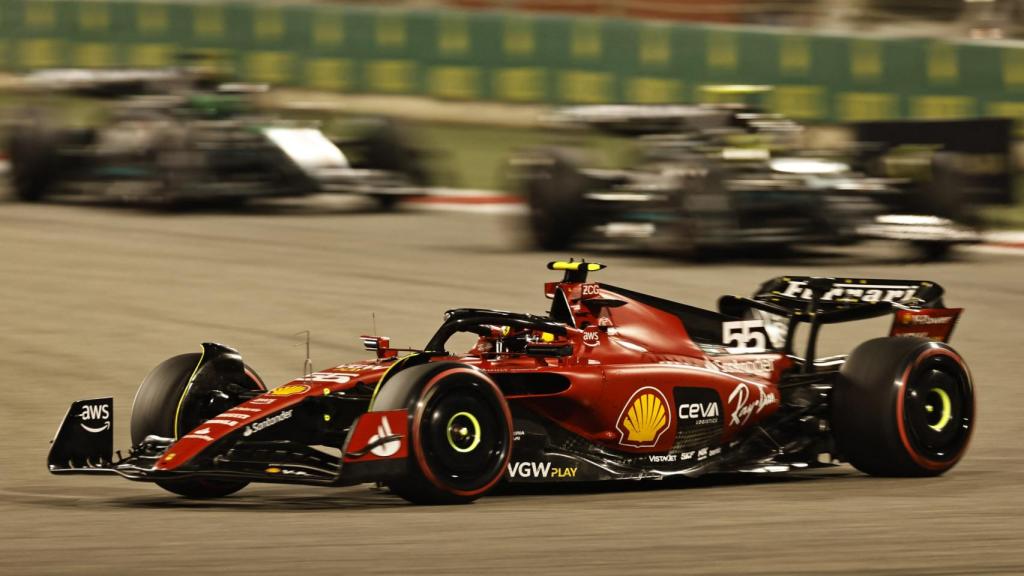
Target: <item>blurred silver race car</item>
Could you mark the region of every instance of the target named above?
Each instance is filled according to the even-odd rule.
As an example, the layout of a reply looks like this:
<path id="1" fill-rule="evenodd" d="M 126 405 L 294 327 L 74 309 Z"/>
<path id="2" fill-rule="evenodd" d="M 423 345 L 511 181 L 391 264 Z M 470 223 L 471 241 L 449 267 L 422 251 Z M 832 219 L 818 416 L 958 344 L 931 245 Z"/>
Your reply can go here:
<path id="1" fill-rule="evenodd" d="M 780 115 L 762 112 L 748 105 L 700 106 L 588 106 L 557 109 L 550 122 L 567 133 L 593 130 L 632 138 L 635 158 L 627 169 L 595 168 L 580 145 L 546 147 L 524 151 L 511 160 L 513 184 L 527 197 L 530 207 L 529 223 L 536 243 L 543 249 L 560 250 L 575 243 L 596 241 L 635 245 L 695 258 L 723 250 L 829 244 L 848 244 L 867 239 L 887 239 L 908 242 L 930 257 L 940 257 L 954 245 L 979 241 L 981 235 L 955 199 L 939 200 L 940 195 L 955 191 L 872 170 L 881 154 L 869 157 L 860 150 L 825 152 L 803 148 L 799 136 L 805 128 Z"/>
<path id="2" fill-rule="evenodd" d="M 9 136 L 10 178 L 15 195 L 23 201 L 38 201 L 58 195 L 77 194 L 95 198 L 173 206 L 233 203 L 259 197 L 299 196 L 317 193 L 353 193 L 375 198 L 386 208 L 402 197 L 420 194 L 428 179 L 419 151 L 408 145 L 396 126 L 387 119 L 377 119 L 361 137 L 342 142 L 330 139 L 315 123 L 282 120 L 259 110 L 254 100 L 267 86 L 220 82 L 184 68 L 164 70 L 119 70 L 105 71 L 51 70 L 31 75 L 25 80 L 30 90 L 94 96 L 109 100 L 105 123 L 97 127 L 75 128 L 55 122 L 53 112 L 37 108 L 25 111 L 13 120 Z"/>

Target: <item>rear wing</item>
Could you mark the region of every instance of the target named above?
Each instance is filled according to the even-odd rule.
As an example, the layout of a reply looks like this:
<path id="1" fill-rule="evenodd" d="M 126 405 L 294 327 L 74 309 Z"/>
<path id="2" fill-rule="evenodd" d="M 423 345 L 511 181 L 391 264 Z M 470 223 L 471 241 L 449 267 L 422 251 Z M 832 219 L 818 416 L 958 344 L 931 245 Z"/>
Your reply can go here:
<path id="1" fill-rule="evenodd" d="M 837 310 L 859 305 L 880 303 L 885 302 L 919 308 L 943 307 L 942 300 L 944 289 L 938 284 L 928 281 L 871 279 L 840 279 L 788 276 L 774 278 L 761 285 L 753 299 L 776 303 L 784 307 L 805 311 L 809 303 L 815 302 L 815 290 L 825 290 L 817 299 L 816 308 L 822 311 Z"/>
<path id="2" fill-rule="evenodd" d="M 736 110 L 697 105 L 589 105 L 558 108 L 546 117 L 543 122 L 550 127 L 586 127 L 609 134 L 625 136 L 640 136 L 689 132 L 733 126 Z"/>
<path id="3" fill-rule="evenodd" d="M 65 93 L 102 98 L 113 98 L 159 92 L 161 86 L 181 80 L 184 76 L 183 71 L 175 68 L 155 69 L 86 69 L 65 68 L 40 70 L 27 74 L 24 78 L 24 85 L 27 90 Z"/>
<path id="4" fill-rule="evenodd" d="M 876 146 L 863 146 L 862 162 L 880 176 L 934 179 L 953 176 L 956 196 L 967 206 L 988 204 L 1007 205 L 1014 203 L 1014 171 L 1013 167 L 1014 121 L 1008 118 L 974 118 L 953 120 L 907 120 L 862 122 L 853 125 L 857 142 L 872 143 Z M 913 168 L 915 155 L 924 155 L 924 174 L 917 174 Z M 936 192 L 933 184 L 927 189 Z M 949 174 L 936 173 L 937 169 Z"/>
<path id="5" fill-rule="evenodd" d="M 792 354 L 796 324 L 810 323 L 806 355 L 808 367 L 812 366 L 820 327 L 824 325 L 894 315 L 889 336 L 918 336 L 944 342 L 948 341 L 962 308 L 945 308 L 943 301 L 944 289 L 939 285 L 931 281 L 837 278 L 820 278 L 793 276 L 773 278 L 761 285 L 753 298 L 726 296 L 719 301 L 720 312 L 735 317 L 743 317 L 752 311 L 758 311 L 767 320 L 788 322 L 783 349 L 785 353 Z"/>
<path id="6" fill-rule="evenodd" d="M 943 301 L 944 289 L 934 282 L 911 280 L 861 279 L 828 279 L 804 277 L 780 277 L 767 281 L 758 291 L 755 300 L 770 302 L 805 313 L 810 309 L 825 323 L 862 319 L 895 313 L 889 336 L 916 336 L 944 342 L 948 341 L 962 308 L 945 308 Z M 815 301 L 815 292 L 821 295 Z"/>

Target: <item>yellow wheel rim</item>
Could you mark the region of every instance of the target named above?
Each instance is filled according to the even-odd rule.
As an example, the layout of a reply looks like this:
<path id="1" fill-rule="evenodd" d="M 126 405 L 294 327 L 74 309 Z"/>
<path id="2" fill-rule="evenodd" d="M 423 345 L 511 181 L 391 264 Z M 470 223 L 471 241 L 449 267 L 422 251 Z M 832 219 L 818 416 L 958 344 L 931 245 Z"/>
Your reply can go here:
<path id="1" fill-rule="evenodd" d="M 462 453 L 467 453 L 473 451 L 479 444 L 481 440 L 481 430 L 479 422 L 475 416 L 468 412 L 463 411 L 455 414 L 450 418 L 447 424 L 447 437 L 450 447 L 457 452 Z M 461 427 L 457 430 L 453 427 L 453 423 L 460 417 L 466 418 L 472 427 L 471 431 L 468 427 Z M 453 435 L 457 435 L 463 437 L 468 436 L 472 438 L 471 443 L 465 447 L 461 447 Z"/>
<path id="2" fill-rule="evenodd" d="M 939 398 L 940 402 L 938 409 L 940 412 L 939 420 L 934 424 L 928 426 L 933 430 L 940 432 L 946 427 L 952 418 L 952 403 L 950 397 L 946 391 L 940 388 L 933 388 L 929 390 L 929 395 L 934 394 Z M 937 409 L 932 404 L 928 404 L 924 407 L 929 414 Z"/>

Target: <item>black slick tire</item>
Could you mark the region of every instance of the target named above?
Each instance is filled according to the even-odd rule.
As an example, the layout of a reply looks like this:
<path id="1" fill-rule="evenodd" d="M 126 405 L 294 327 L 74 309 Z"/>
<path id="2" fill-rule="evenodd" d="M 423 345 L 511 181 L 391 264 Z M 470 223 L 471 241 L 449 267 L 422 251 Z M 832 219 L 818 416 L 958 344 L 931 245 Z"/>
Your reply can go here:
<path id="1" fill-rule="evenodd" d="M 58 159 L 59 133 L 46 125 L 36 114 L 30 112 L 28 123 L 14 128 L 8 140 L 8 148 L 10 163 L 10 180 L 15 196 L 20 200 L 26 202 L 40 202 L 52 191 L 59 174 Z"/>
<path id="2" fill-rule="evenodd" d="M 832 426 L 841 454 L 857 469 L 872 475 L 885 476 L 934 476 L 946 472 L 960 460 L 966 450 L 974 425 L 974 393 L 970 373 L 960 356 L 947 345 L 915 337 L 885 337 L 866 341 L 851 353 L 841 371 L 832 395 Z"/>
<path id="3" fill-rule="evenodd" d="M 512 439 L 512 419 L 506 402 L 495 383 L 481 371 L 458 363 L 444 362 L 411 367 L 394 376 L 383 388 L 374 405 L 374 410 L 409 409 L 409 434 L 410 452 L 406 475 L 385 482 L 392 492 L 410 502 L 417 504 L 466 504 L 482 496 L 495 486 L 504 476 L 511 453 Z"/>
<path id="4" fill-rule="evenodd" d="M 190 430 L 202 422 L 178 422 L 179 408 L 184 403 L 190 382 L 202 356 L 196 352 L 172 357 L 159 364 L 148 374 L 140 385 L 133 404 L 130 429 L 133 445 L 140 443 L 149 435 L 175 439 L 179 432 Z M 249 482 L 196 477 L 183 479 L 157 481 L 156 484 L 170 492 L 190 498 L 214 498 L 226 496 L 244 488 Z M 253 389 L 264 389 L 263 384 L 258 375 L 246 365 L 245 372 Z"/>

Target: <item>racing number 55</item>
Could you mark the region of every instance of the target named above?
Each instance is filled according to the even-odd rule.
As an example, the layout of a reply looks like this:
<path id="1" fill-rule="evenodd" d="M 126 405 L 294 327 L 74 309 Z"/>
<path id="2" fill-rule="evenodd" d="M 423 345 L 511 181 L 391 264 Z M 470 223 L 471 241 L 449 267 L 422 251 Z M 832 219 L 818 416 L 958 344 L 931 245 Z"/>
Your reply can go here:
<path id="1" fill-rule="evenodd" d="M 743 320 L 741 321 L 727 321 L 722 323 L 722 341 L 731 353 L 751 353 L 767 351 L 767 334 L 762 320 Z"/>

